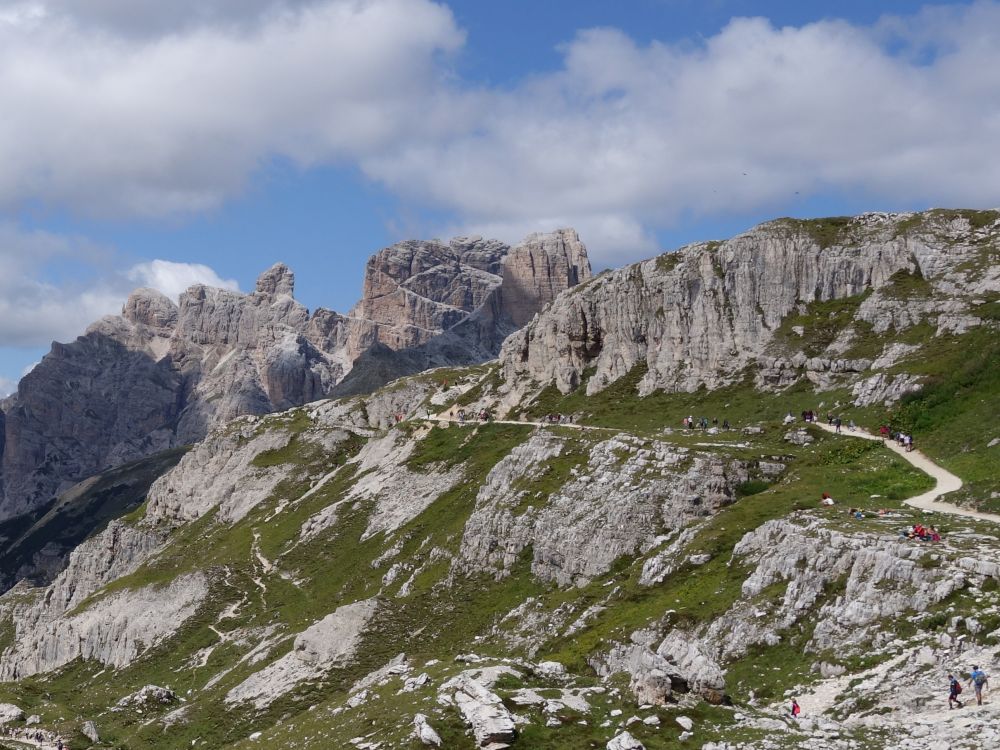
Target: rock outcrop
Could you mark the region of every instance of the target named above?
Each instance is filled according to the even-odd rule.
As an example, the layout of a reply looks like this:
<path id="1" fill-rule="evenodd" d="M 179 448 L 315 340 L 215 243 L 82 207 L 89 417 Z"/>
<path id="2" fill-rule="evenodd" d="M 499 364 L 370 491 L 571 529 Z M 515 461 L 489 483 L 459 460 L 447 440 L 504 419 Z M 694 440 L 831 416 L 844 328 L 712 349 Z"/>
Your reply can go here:
<path id="1" fill-rule="evenodd" d="M 507 575 L 526 549 L 531 549 L 533 573 L 541 579 L 564 585 L 583 585 L 609 570 L 616 559 L 652 546 L 659 535 L 715 512 L 734 500 L 736 486 L 747 479 L 747 466 L 653 441 L 647 443 L 617 437 L 593 443 L 572 459 L 567 458 L 567 441 L 542 434 L 515 448 L 492 469 L 476 498 L 476 506 L 465 528 L 458 566 L 465 571 L 484 571 L 500 577 Z M 532 491 L 525 478 L 542 477 L 552 471 L 555 459 L 576 464 L 552 495 Z M 613 504 L 605 502 L 610 494 L 617 499 Z"/>
<path id="2" fill-rule="evenodd" d="M 520 328 L 531 320 L 535 313 L 541 310 L 565 290 L 585 282 L 591 278 L 591 268 L 586 250 L 575 231 L 571 229 L 563 229 L 550 233 L 537 233 L 529 236 L 503 259 L 502 310 L 516 328 Z"/>
<path id="3" fill-rule="evenodd" d="M 250 295 L 198 285 L 181 294 L 178 305 L 154 289 L 138 289 L 129 297 L 120 316 L 109 316 L 90 326 L 85 335 L 70 344 L 53 344 L 52 350 L 21 382 L 17 394 L 5 401 L 0 416 L 0 522 L 37 509 L 74 484 L 109 468 L 203 438 L 211 428 L 243 415 L 258 415 L 283 410 L 329 396 L 368 392 L 398 376 L 441 365 L 478 363 L 496 355 L 505 337 L 568 286 L 590 276 L 585 249 L 572 229 L 532 237 L 513 251 L 501 242 L 474 237 L 442 242 L 403 242 L 378 252 L 367 264 L 363 298 L 347 317 L 322 308 L 312 313 L 294 299 L 294 274 L 280 263 L 262 273 Z M 358 370 L 341 391 L 334 391 L 358 361 Z"/>
<path id="4" fill-rule="evenodd" d="M 94 660 L 112 667 L 123 667 L 176 632 L 182 623 L 194 614 L 208 594 L 207 578 L 199 571 L 179 578 L 165 586 L 152 586 L 111 594 L 68 616 L 53 619 L 43 627 L 27 618 L 18 619 L 18 632 L 15 644 L 0 655 L 0 680 L 11 681 L 56 669 L 77 659 Z M 35 609 L 40 614 L 45 609 Z"/>
<path id="5" fill-rule="evenodd" d="M 265 707 L 306 680 L 318 678 L 333 667 L 343 665 L 353 656 L 368 622 L 375 613 L 378 604 L 373 600 L 365 600 L 340 607 L 328 616 L 310 626 L 295 638 L 292 651 L 248 678 L 230 691 L 224 699 L 228 703 L 252 702 L 257 709 Z"/>
<path id="6" fill-rule="evenodd" d="M 524 387 L 524 383 L 554 383 L 563 394 L 585 384 L 587 394 L 597 393 L 635 368 L 642 369 L 637 391 L 644 395 L 656 390 L 693 391 L 702 386 L 714 388 L 740 381 L 750 367 L 765 371 L 758 381 L 761 386 L 784 387 L 805 375 L 822 387 L 834 387 L 837 379 L 869 369 L 872 360 L 844 358 L 859 330 L 881 333 L 904 330 L 924 321 L 949 332 L 961 317 L 962 330 L 977 324 L 968 313 L 984 300 L 980 295 L 1000 292 L 1000 284 L 984 249 L 1000 235 L 1000 220 L 984 227 L 945 211 L 922 214 L 868 214 L 835 223 L 836 235 L 821 221 L 776 220 L 723 242 L 699 243 L 598 277 L 559 297 L 546 312 L 505 341 L 500 359 L 509 387 Z M 779 340 L 783 322 L 792 314 L 806 314 L 814 304 L 851 298 L 856 303 L 846 341 L 820 341 L 822 357 L 796 351 L 795 336 L 805 330 L 793 328 L 791 341 Z"/>
<path id="7" fill-rule="evenodd" d="M 377 341 L 396 351 L 421 345 L 462 321 L 482 304 L 501 283 L 501 263 L 510 248 L 502 243 L 477 237 L 457 237 L 446 244 L 438 240 L 401 242 L 377 253 L 367 263 L 362 299 L 348 315 L 352 322 L 347 354 L 352 361 Z"/>

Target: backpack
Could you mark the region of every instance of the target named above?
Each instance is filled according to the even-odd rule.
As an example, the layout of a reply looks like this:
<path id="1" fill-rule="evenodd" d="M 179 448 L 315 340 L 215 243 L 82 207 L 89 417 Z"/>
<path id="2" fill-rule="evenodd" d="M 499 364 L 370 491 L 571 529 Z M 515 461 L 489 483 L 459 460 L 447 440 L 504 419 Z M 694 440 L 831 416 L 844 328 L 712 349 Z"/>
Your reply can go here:
<path id="1" fill-rule="evenodd" d="M 981 687 L 985 684 L 986 680 L 986 674 L 980 671 L 974 675 L 974 681 L 976 686 Z"/>
<path id="2" fill-rule="evenodd" d="M 962 689 L 963 690 L 961 685 L 958 681 L 954 681 L 952 686 L 953 690 L 956 695 L 962 693 Z"/>

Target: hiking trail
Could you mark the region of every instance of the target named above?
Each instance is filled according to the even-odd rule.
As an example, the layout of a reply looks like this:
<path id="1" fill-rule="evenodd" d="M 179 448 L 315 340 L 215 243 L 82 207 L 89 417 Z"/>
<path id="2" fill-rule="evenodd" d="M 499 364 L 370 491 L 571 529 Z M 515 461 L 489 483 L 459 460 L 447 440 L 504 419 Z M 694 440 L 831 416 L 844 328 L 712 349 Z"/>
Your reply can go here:
<path id="1" fill-rule="evenodd" d="M 838 434 L 834 426 L 815 421 L 814 425 L 827 432 L 844 436 L 882 442 L 890 449 L 916 468 L 932 477 L 936 482 L 934 489 L 904 500 L 906 504 L 923 510 L 946 513 L 1000 524 L 1000 515 L 966 508 L 940 500 L 941 496 L 958 490 L 964 485 L 961 479 L 934 462 L 918 450 L 907 451 L 892 440 L 883 441 L 882 437 L 869 433 L 858 428 L 854 429 L 844 428 Z"/>

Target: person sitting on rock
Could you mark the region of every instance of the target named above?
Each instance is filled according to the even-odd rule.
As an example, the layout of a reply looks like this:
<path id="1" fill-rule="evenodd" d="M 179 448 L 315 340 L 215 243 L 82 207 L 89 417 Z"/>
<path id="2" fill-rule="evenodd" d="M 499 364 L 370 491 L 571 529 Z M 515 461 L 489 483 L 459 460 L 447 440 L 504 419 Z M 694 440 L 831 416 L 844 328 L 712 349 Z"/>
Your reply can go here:
<path id="1" fill-rule="evenodd" d="M 929 541 L 934 542 L 938 542 L 942 541 L 941 535 L 938 531 L 934 526 L 930 526 L 928 530 Z"/>
<path id="2" fill-rule="evenodd" d="M 821 504 L 825 506 L 832 506 L 835 504 L 832 498 L 829 493 L 823 491 L 821 499 Z"/>

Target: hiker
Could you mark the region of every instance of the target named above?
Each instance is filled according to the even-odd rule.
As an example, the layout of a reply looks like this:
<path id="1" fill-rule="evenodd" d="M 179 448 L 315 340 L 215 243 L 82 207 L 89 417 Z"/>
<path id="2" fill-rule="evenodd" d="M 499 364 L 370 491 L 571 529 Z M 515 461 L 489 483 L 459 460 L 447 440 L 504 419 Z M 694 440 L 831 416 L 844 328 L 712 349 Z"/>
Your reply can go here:
<path id="1" fill-rule="evenodd" d="M 731 429 L 728 419 L 724 419 L 723 422 L 723 426 L 722 424 L 723 429 L 727 431 Z"/>
<path id="2" fill-rule="evenodd" d="M 835 503 L 829 493 L 823 491 L 821 499 L 821 504 L 825 506 L 833 506 Z"/>
<path id="3" fill-rule="evenodd" d="M 882 424 L 879 428 L 879 434 L 884 443 L 889 436 L 890 431 L 888 425 Z"/>
<path id="4" fill-rule="evenodd" d="M 948 674 L 949 686 L 949 709 L 953 708 L 953 703 L 957 703 L 959 708 L 963 707 L 963 703 L 958 696 L 962 691 L 962 687 L 960 683 L 951 673 Z"/>
<path id="5" fill-rule="evenodd" d="M 905 437 L 905 448 L 906 452 L 911 452 L 913 448 L 913 438 L 911 434 L 907 434 Z"/>
<path id="6" fill-rule="evenodd" d="M 835 430 L 837 434 L 841 433 L 842 420 L 838 415 L 834 420 Z"/>
<path id="7" fill-rule="evenodd" d="M 934 526 L 930 526 L 928 530 L 929 536 L 929 541 L 934 542 L 939 542 L 943 539 L 940 534 Z"/>
<path id="8" fill-rule="evenodd" d="M 783 420 L 783 424 L 789 424 L 795 421 L 793 416 L 791 412 L 789 410 Z"/>
<path id="9" fill-rule="evenodd" d="M 978 665 L 974 665 L 973 670 L 970 676 L 969 684 L 974 687 L 978 706 L 982 704 L 982 689 L 988 685 L 988 676 L 982 671 Z"/>
<path id="10" fill-rule="evenodd" d="M 801 711 L 801 709 L 796 699 L 793 698 L 790 710 L 790 713 L 793 718 L 797 718 Z"/>
<path id="11" fill-rule="evenodd" d="M 848 429 L 852 431 L 856 431 L 857 429 L 857 425 L 853 419 L 850 419 L 848 425 Z"/>

